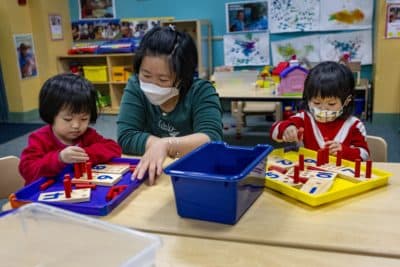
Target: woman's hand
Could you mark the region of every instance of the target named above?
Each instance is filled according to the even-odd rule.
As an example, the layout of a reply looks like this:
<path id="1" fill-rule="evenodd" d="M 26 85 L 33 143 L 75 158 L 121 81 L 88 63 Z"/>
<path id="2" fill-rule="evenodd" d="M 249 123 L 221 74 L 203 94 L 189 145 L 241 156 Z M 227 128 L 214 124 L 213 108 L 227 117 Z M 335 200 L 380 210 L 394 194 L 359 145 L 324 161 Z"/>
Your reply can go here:
<path id="1" fill-rule="evenodd" d="M 60 151 L 59 155 L 59 159 L 64 163 L 68 164 L 72 163 L 85 162 L 89 160 L 89 157 L 83 148 L 76 146 L 69 146 Z"/>
<path id="2" fill-rule="evenodd" d="M 132 179 L 136 178 L 140 180 L 145 176 L 146 172 L 148 172 L 149 184 L 152 185 L 154 184 L 156 177 L 160 176 L 163 170 L 162 166 L 164 161 L 168 154 L 169 145 L 166 138 L 162 138 L 153 141 L 151 145 L 146 151 L 142 157 L 139 163 L 136 167 L 132 175 Z"/>
<path id="3" fill-rule="evenodd" d="M 289 125 L 284 131 L 282 136 L 282 140 L 285 142 L 297 142 L 299 141 L 298 136 L 298 129 L 293 125 Z"/>
<path id="4" fill-rule="evenodd" d="M 328 148 L 329 148 L 329 154 L 332 155 L 336 156 L 337 152 L 342 150 L 342 147 L 341 143 L 337 142 L 332 140 L 333 141 L 326 141 L 325 143 L 325 147 Z"/>

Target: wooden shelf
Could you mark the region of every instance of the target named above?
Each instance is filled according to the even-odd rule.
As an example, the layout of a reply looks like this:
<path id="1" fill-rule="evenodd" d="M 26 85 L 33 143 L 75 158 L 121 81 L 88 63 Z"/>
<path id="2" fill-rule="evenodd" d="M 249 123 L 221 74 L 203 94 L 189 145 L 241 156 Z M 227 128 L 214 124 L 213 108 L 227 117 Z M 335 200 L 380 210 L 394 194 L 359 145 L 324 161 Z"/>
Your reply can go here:
<path id="1" fill-rule="evenodd" d="M 58 73 L 70 72 L 71 65 L 77 64 L 81 66 L 106 66 L 107 72 L 107 81 L 103 82 L 92 82 L 96 89 L 103 95 L 109 96 L 111 101 L 110 106 L 101 109 L 101 113 L 106 114 L 118 114 L 120 103 L 125 85 L 126 85 L 127 81 L 112 81 L 112 67 L 121 66 L 133 68 L 133 61 L 134 53 L 117 53 L 115 54 L 90 54 L 68 55 L 64 55 L 57 57 L 57 63 Z"/>
<path id="2" fill-rule="evenodd" d="M 174 25 L 177 30 L 188 33 L 192 37 L 195 42 L 197 48 L 198 54 L 198 72 L 200 78 L 208 79 L 211 75 L 212 71 L 212 61 L 211 28 L 211 23 L 207 20 L 178 20 L 174 21 L 169 21 L 160 23 L 164 26 Z"/>

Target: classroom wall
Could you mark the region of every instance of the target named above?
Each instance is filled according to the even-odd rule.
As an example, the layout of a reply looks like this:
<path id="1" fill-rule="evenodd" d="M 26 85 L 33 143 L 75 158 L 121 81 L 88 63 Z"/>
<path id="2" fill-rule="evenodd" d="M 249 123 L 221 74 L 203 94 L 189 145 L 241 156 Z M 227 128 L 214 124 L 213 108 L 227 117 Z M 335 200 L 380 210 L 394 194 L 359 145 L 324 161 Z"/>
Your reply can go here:
<path id="1" fill-rule="evenodd" d="M 376 10 L 377 23 L 376 27 L 375 46 L 375 58 L 374 81 L 374 113 L 400 113 L 400 39 L 385 39 L 386 15 L 386 0 L 378 0 L 378 7 Z"/>
<path id="2" fill-rule="evenodd" d="M 213 66 L 223 65 L 223 45 L 222 36 L 226 33 L 225 16 L 225 3 L 236 1 L 222 0 L 211 0 L 195 1 L 177 0 L 173 1 L 155 0 L 138 1 L 124 0 L 115 0 L 117 18 L 142 17 L 162 17 L 173 16 L 176 20 L 193 19 L 206 19 L 210 20 L 212 24 L 213 46 Z M 385 22 L 385 17 L 386 11 L 384 7 L 387 2 L 384 0 L 377 0 L 374 2 L 376 7 L 375 18 L 376 23 L 373 25 L 375 32 L 375 40 L 374 38 L 375 50 L 374 52 L 376 65 L 374 71 L 372 65 L 362 67 L 362 78 L 374 79 L 374 113 L 399 113 L 400 109 L 398 103 L 400 101 L 399 92 L 399 77 L 398 72 L 400 63 L 398 49 L 400 40 L 384 40 Z M 79 15 L 78 0 L 69 0 L 71 16 L 71 20 L 79 20 Z M 271 41 L 279 39 L 286 35 L 276 35 L 271 37 Z M 307 35 L 304 33 L 293 33 L 290 37 L 296 37 L 296 35 Z"/>
<path id="3" fill-rule="evenodd" d="M 10 114 L 9 115 L 10 121 L 28 121 L 37 117 L 38 99 L 38 93 L 43 82 L 51 76 L 57 73 L 56 64 L 56 56 L 64 53 L 71 47 L 72 43 L 68 0 L 36 0 L 34 1 L 27 1 L 27 5 L 18 5 L 18 1 L 0 1 L 0 16 L 2 19 L 0 26 L 0 38 L 2 41 L 0 48 L 0 62 L 2 66 L 3 75 Z M 24 34 L 32 32 L 36 55 L 36 61 L 38 68 L 38 76 L 22 80 L 19 78 L 18 59 L 13 38 L 13 34 Z M 48 14 L 60 14 L 62 17 L 64 40 L 58 41 L 51 41 Z"/>

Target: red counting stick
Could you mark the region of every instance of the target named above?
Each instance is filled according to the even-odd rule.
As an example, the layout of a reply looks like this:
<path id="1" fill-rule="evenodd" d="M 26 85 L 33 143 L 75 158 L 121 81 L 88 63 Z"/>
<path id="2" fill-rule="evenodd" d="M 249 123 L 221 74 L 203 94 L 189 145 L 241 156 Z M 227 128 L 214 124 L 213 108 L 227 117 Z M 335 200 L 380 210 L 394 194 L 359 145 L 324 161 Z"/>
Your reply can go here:
<path id="1" fill-rule="evenodd" d="M 304 154 L 299 154 L 299 167 L 300 171 L 303 171 L 304 169 Z"/>
<path id="2" fill-rule="evenodd" d="M 355 162 L 354 177 L 360 177 L 360 169 L 361 161 L 360 159 L 356 159 Z"/>
<path id="3" fill-rule="evenodd" d="M 43 191 L 45 190 L 50 186 L 55 183 L 55 180 L 53 179 L 48 179 L 47 181 L 40 185 L 40 190 Z"/>
<path id="4" fill-rule="evenodd" d="M 91 162 L 87 162 L 86 165 L 86 169 L 87 179 L 90 180 L 92 179 L 92 164 Z"/>
<path id="5" fill-rule="evenodd" d="M 366 172 L 365 177 L 367 178 L 371 178 L 372 170 L 372 160 L 367 160 L 366 163 Z"/>
<path id="6" fill-rule="evenodd" d="M 279 166 L 273 165 L 269 166 L 268 169 L 269 171 L 274 170 L 280 173 L 284 174 L 288 171 L 284 168 Z"/>
<path id="7" fill-rule="evenodd" d="M 299 167 L 300 166 L 296 165 L 294 167 L 294 174 L 293 179 L 295 184 L 296 182 L 296 184 L 300 182 L 299 177 L 299 171 L 300 173 L 299 168 Z"/>
<path id="8" fill-rule="evenodd" d="M 74 177 L 77 178 L 81 178 L 82 174 L 81 172 L 80 163 L 74 163 Z"/>
<path id="9" fill-rule="evenodd" d="M 75 188 L 80 189 L 88 188 L 93 189 L 97 188 L 96 187 L 96 184 L 88 183 L 77 183 L 79 184 L 75 184 Z"/>
<path id="10" fill-rule="evenodd" d="M 317 166 L 320 166 L 324 164 L 324 149 L 319 149 L 317 152 Z"/>
<path id="11" fill-rule="evenodd" d="M 65 175 L 65 177 L 63 181 L 65 196 L 67 198 L 71 198 L 72 187 L 71 180 L 69 177 L 69 175 Z"/>
<path id="12" fill-rule="evenodd" d="M 342 151 L 337 151 L 336 158 L 336 166 L 341 166 L 342 164 Z"/>

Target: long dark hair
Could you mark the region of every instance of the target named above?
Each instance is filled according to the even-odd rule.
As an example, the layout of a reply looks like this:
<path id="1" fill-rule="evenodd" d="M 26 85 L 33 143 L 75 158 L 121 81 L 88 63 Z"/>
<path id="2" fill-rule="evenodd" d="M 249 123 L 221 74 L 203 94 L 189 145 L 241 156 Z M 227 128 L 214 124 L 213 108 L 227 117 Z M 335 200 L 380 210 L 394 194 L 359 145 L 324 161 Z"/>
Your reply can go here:
<path id="1" fill-rule="evenodd" d="M 134 62 L 134 71 L 137 75 L 139 73 L 143 58 L 146 56 L 153 56 L 164 55 L 168 56 L 171 72 L 175 74 L 174 86 L 178 87 L 181 96 L 184 96 L 192 85 L 195 72 L 198 64 L 197 49 L 195 43 L 189 34 L 175 30 L 172 26 L 166 26 L 164 27 L 155 27 L 146 33 L 141 41 L 139 48 L 135 53 Z"/>

